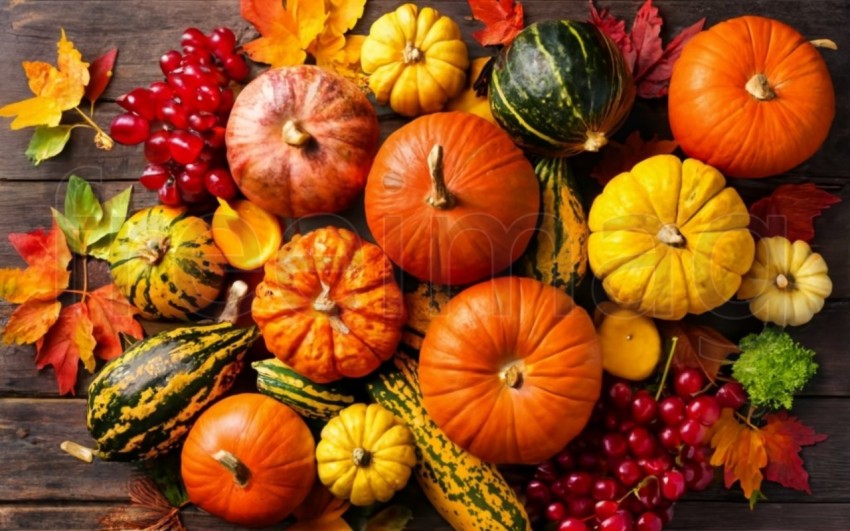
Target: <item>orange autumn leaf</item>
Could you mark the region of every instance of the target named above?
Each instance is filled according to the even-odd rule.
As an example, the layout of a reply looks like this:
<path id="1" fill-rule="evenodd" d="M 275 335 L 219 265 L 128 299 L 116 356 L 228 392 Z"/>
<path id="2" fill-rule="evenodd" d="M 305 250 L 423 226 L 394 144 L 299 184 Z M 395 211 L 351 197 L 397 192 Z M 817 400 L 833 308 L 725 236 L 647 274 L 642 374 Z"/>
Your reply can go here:
<path id="1" fill-rule="evenodd" d="M 626 139 L 624 144 L 610 140 L 604 149 L 600 160 L 590 173 L 603 186 L 609 181 L 621 173 L 630 171 L 634 165 L 651 156 L 662 154 L 671 154 L 677 149 L 678 145 L 674 140 L 661 140 L 655 135 L 649 140 L 644 140 L 639 131 L 634 131 Z"/>
<path id="2" fill-rule="evenodd" d="M 787 412 L 783 411 L 776 414 L 765 415 L 766 424 L 762 429 L 764 436 L 768 462 L 765 472 L 766 479 L 776 482 L 786 487 L 812 494 L 808 479 L 808 474 L 803 467 L 803 461 L 799 454 L 803 446 L 810 446 L 826 440 L 827 436 L 822 434 L 818 434 L 795 417 L 790 417 Z"/>
<path id="3" fill-rule="evenodd" d="M 143 330 L 139 322 L 133 317 L 138 314 L 138 310 L 130 304 L 114 283 L 110 284 L 88 293 L 86 303 L 90 319 L 93 325 L 93 335 L 97 343 L 94 353 L 99 359 L 110 360 L 117 357 L 123 353 L 121 333 L 137 339 L 143 339 Z"/>
<path id="4" fill-rule="evenodd" d="M 8 344 L 32 344 L 45 335 L 57 320 L 61 309 L 61 303 L 55 300 L 40 300 L 34 299 L 24 303 L 13 311 L 3 332 L 3 341 Z"/>
<path id="5" fill-rule="evenodd" d="M 737 346 L 711 327 L 691 324 L 680 321 L 659 321 L 658 325 L 663 336 L 668 339 L 678 337 L 671 366 L 675 369 L 695 368 L 701 370 L 710 381 L 714 382 L 718 372 L 726 359 L 732 354 L 741 352 Z"/>
<path id="6" fill-rule="evenodd" d="M 328 531 L 347 530 L 352 528 L 341 518 L 350 506 L 349 501 L 337 498 L 321 482 L 315 481 L 306 499 L 297 507 L 293 513 L 297 521 L 293 526 L 286 528 L 303 531 L 311 531 L 315 530 Z"/>
<path id="7" fill-rule="evenodd" d="M 35 361 L 38 369 L 42 369 L 48 365 L 53 367 L 59 387 L 60 394 L 74 394 L 74 388 L 77 380 L 78 362 L 82 361 L 87 370 L 92 373 L 95 367 L 94 350 L 96 342 L 93 333 L 93 327 L 87 307 L 81 302 L 63 308 L 55 325 L 51 327 L 47 334 L 36 343 L 36 356 Z"/>
<path id="8" fill-rule="evenodd" d="M 485 24 L 485 28 L 474 32 L 473 36 L 482 46 L 509 45 L 524 27 L 524 12 L 522 4 L 513 0 L 468 0 L 472 13 L 473 18 Z"/>
<path id="9" fill-rule="evenodd" d="M 741 487 L 747 499 L 752 499 L 759 491 L 763 478 L 762 470 L 768 463 L 768 457 L 763 432 L 741 423 L 736 419 L 734 410 L 726 407 L 722 412 L 721 416 L 712 428 L 712 434 L 710 443 L 714 451 L 710 461 L 711 466 L 724 466 L 724 484 L 729 489 L 736 481 L 740 481 Z"/>
<path id="10" fill-rule="evenodd" d="M 57 67 L 41 61 L 24 61 L 22 64 L 29 82 L 29 86 L 35 97 L 6 105 L 0 109 L 0 116 L 7 117 L 16 116 L 11 125 L 11 129 L 20 129 L 25 127 L 42 125 L 54 127 L 59 125 L 63 111 L 75 108 L 82 99 L 90 79 L 88 63 L 82 61 L 82 57 L 71 41 L 67 40 L 63 29 L 58 44 Z"/>
<path id="11" fill-rule="evenodd" d="M 53 300 L 67 288 L 70 280 L 70 273 L 67 268 L 71 258 L 71 253 L 68 247 L 63 233 L 55 222 L 49 232 L 39 229 L 29 233 L 14 233 L 9 235 L 10 242 L 27 264 L 27 269 L 13 268 L 0 269 L 0 298 L 12 303 L 21 304 L 31 300 Z"/>

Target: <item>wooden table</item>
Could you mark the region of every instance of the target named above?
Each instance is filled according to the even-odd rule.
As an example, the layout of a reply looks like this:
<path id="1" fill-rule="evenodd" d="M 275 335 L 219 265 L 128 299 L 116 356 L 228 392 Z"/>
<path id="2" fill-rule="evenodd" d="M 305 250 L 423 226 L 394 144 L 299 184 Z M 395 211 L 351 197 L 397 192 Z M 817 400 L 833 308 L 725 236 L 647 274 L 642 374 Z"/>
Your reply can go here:
<path id="1" fill-rule="evenodd" d="M 783 18 L 809 37 L 830 37 L 838 43 L 840 52 L 824 51 L 835 83 L 838 109 L 835 124 L 823 149 L 815 157 L 786 176 L 766 181 L 737 183 L 745 196 L 758 197 L 780 182 L 810 180 L 844 198 L 844 203 L 828 211 L 816 224 L 817 236 L 814 247 L 826 257 L 836 287 L 823 312 L 807 325 L 793 329 L 792 336 L 818 351 L 821 370 L 795 404 L 794 413 L 830 439 L 804 452 L 813 492 L 811 496 L 768 485 L 764 491 L 768 498 L 751 513 L 738 490 L 730 492 L 719 486 L 698 495 L 690 495 L 677 505 L 673 529 L 850 529 L 850 363 L 846 353 L 850 326 L 850 247 L 846 242 L 850 221 L 850 160 L 845 155 L 850 144 L 850 32 L 850 4 L 845 0 L 657 0 L 671 33 L 705 15 L 708 26 L 729 17 L 753 13 Z M 36 372 L 32 347 L 1 347 L 0 360 L 0 529 L 93 529 L 99 517 L 114 507 L 127 502 L 126 485 L 131 469 L 128 465 L 99 462 L 87 466 L 60 452 L 59 443 L 66 439 L 88 442 L 84 419 L 86 378 L 81 378 L 76 397 L 58 397 L 53 371 Z M 98 109 L 97 120 L 105 127 L 119 109 L 113 102 L 117 95 L 161 77 L 157 61 L 162 52 L 177 46 L 182 29 L 194 25 L 206 30 L 219 25 L 231 26 L 243 42 L 254 32 L 239 16 L 239 0 L 6 0 L 0 8 L 0 103 L 16 101 L 30 96 L 20 65 L 21 60 L 53 60 L 61 26 L 89 61 L 113 45 L 120 51 L 114 79 Z M 76 132 L 65 153 L 34 168 L 23 155 L 30 134 L 10 131 L 5 119 L 0 130 L 0 233 L 23 232 L 51 224 L 49 206 L 61 207 L 68 177 L 73 173 L 93 182 L 102 198 L 136 182 L 143 165 L 141 148 L 118 147 L 110 152 L 96 150 L 87 131 Z M 525 0 L 527 21 L 558 17 L 587 19 L 587 2 L 576 0 Z M 475 27 L 465 0 L 429 1 L 461 23 L 468 44 Z M 418 529 L 446 528 L 415 489 L 406 496 L 417 508 L 412 526 Z M 396 0 L 371 0 L 356 32 L 364 34 L 379 15 L 402 3 Z M 190 529 L 230 529 L 198 510 L 186 510 L 184 520 Z M 636 0 L 603 0 L 618 16 L 631 18 L 640 2 Z M 5 238 L 0 238 L 0 266 L 19 266 L 21 262 Z M 154 204 L 155 196 L 136 184 L 132 209 Z M 404 122 L 386 111 L 382 114 L 383 137 Z M 742 323 L 726 323 L 724 330 L 734 335 L 742 330 Z M 6 304 L 0 313 L 4 321 L 11 311 Z M 485 55 L 481 48 L 473 45 L 473 56 Z"/>

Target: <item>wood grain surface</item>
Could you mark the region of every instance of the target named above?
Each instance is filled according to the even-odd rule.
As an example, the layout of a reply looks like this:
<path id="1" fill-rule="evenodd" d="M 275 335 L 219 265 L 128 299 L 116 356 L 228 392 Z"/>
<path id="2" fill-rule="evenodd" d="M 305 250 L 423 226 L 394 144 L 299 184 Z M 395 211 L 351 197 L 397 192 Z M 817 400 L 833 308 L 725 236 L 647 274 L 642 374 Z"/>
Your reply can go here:
<path id="1" fill-rule="evenodd" d="M 850 57 L 850 2 L 845 0 L 655 0 L 667 22 L 663 33 L 668 37 L 700 17 L 707 17 L 707 26 L 737 15 L 758 14 L 783 19 L 811 38 L 827 37 L 837 41 L 840 51 L 824 51 L 838 94 L 836 121 L 821 152 L 786 175 L 766 180 L 734 182 L 747 201 L 763 196 L 779 183 L 809 179 L 845 200 L 817 220 L 814 248 L 825 256 L 836 288 L 822 313 L 807 325 L 792 330 L 793 337 L 817 351 L 821 370 L 796 402 L 794 413 L 830 439 L 803 452 L 813 491 L 812 496 L 769 485 L 764 489 L 768 499 L 750 512 L 739 491 L 726 491 L 720 484 L 678 503 L 671 530 L 850 530 L 850 357 L 845 353 L 850 333 L 850 259 L 850 162 L 846 147 L 850 141 Z M 59 442 L 69 439 L 86 444 L 91 442 L 85 427 L 85 387 L 90 377 L 81 376 L 76 398 L 58 398 L 52 371 L 35 371 L 32 347 L 0 346 L 0 529 L 96 529 L 101 516 L 127 502 L 126 484 L 133 469 L 123 464 L 98 462 L 86 466 L 59 451 Z M 20 63 L 23 59 L 54 62 L 60 26 L 89 61 L 113 45 L 120 49 L 114 78 L 95 117 L 104 128 L 119 110 L 113 99 L 130 89 L 161 78 L 157 57 L 178 45 L 181 31 L 191 25 L 206 30 L 222 25 L 233 27 L 242 43 L 256 34 L 240 17 L 238 0 L 10 0 L 0 3 L 0 105 L 30 96 Z M 74 173 L 94 183 L 97 193 L 103 198 L 135 183 L 144 164 L 140 147 L 117 147 L 108 153 L 95 148 L 88 131 L 77 131 L 63 154 L 34 168 L 23 154 L 30 136 L 28 131 L 11 131 L 6 120 L 0 123 L 0 268 L 22 265 L 4 235 L 24 231 L 50 224 L 49 206 L 61 206 L 68 177 Z M 550 18 L 588 19 L 586 0 L 526 0 L 526 22 Z M 470 20 L 466 1 L 426 1 L 459 21 L 473 57 L 489 54 L 470 38 L 477 24 Z M 410 529 L 449 529 L 415 487 L 403 493 L 416 510 Z M 647 131 L 666 130 L 663 101 L 638 105 L 624 132 L 638 124 Z M 235 529 L 198 510 L 184 509 L 184 521 L 189 529 Z M 400 5 L 401 1 L 369 0 L 366 13 L 354 33 L 365 33 L 379 15 Z M 305 222 L 304 228 L 329 223 L 351 223 L 363 229 L 361 204 L 345 214 L 348 221 L 322 217 Z M 599 0 L 620 17 L 630 19 L 641 2 L 637 0 Z M 380 109 L 382 138 L 406 122 L 387 109 Z M 753 323 L 726 318 L 719 327 L 734 337 L 751 328 Z M 136 184 L 132 209 L 154 204 L 156 197 Z M 7 319 L 12 307 L 0 304 L 0 325 Z M 95 277 L 107 278 L 102 265 L 93 267 Z M 594 161 L 587 157 L 577 167 L 589 167 Z"/>

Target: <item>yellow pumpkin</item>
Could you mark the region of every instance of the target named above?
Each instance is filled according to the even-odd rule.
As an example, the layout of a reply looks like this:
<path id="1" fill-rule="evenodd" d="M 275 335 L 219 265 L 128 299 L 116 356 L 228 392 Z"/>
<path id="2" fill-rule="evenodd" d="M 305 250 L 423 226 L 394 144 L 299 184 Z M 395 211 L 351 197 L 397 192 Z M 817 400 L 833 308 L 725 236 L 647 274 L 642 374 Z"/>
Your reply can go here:
<path id="1" fill-rule="evenodd" d="M 755 260 L 750 271 L 746 275 L 738 292 L 738 298 L 750 300 L 749 304 L 752 314 L 760 320 L 784 326 L 790 325 L 795 326 L 809 322 L 813 316 L 823 308 L 825 300 L 832 292 L 832 283 L 828 275 L 827 265 L 820 253 L 814 253 L 806 241 L 796 241 L 792 243 L 784 237 L 771 237 L 760 239 L 756 246 Z"/>
<path id="2" fill-rule="evenodd" d="M 629 309 L 620 308 L 610 303 L 602 303 L 597 308 L 596 321 L 602 359 L 602 366 L 605 371 L 615 376 L 634 381 L 639 381 L 647 378 L 653 373 L 661 357 L 661 337 L 653 319 Z"/>
<path id="3" fill-rule="evenodd" d="M 655 318 L 677 320 L 689 313 L 701 314 L 722 304 L 735 294 L 752 263 L 755 244 L 748 229 L 749 215 L 743 201 L 734 189 L 726 186 L 725 178 L 717 170 L 694 159 L 681 160 L 671 155 L 658 155 L 645 160 L 611 180 L 592 205 L 588 222 L 591 233 L 588 243 L 589 263 L 596 277 L 602 279 L 606 294 L 619 305 Z"/>
<path id="4" fill-rule="evenodd" d="M 389 102 L 391 108 L 400 114 L 410 117 L 440 111 L 448 99 L 458 94 L 463 90 L 469 63 L 467 47 L 462 39 L 460 29 L 454 21 L 430 7 L 419 9 L 415 4 L 404 4 L 395 10 L 382 16 L 371 26 L 369 36 L 364 40 L 361 51 L 361 66 L 369 76 L 369 85 L 380 105 Z"/>
<path id="5" fill-rule="evenodd" d="M 338 416 L 330 420 L 321 432 L 321 440 L 316 449 L 319 479 L 337 497 L 350 500 L 351 504 L 360 506 L 369 505 L 377 501 L 386 502 L 408 482 L 412 468 L 417 462 L 414 438 L 407 426 L 379 404 L 367 404 L 358 403 L 343 409 Z"/>
<path id="6" fill-rule="evenodd" d="M 482 95 L 478 95 L 474 86 L 485 65 L 493 59 L 492 57 L 480 57 L 471 60 L 470 70 L 470 74 L 464 89 L 462 92 L 447 102 L 446 107 L 446 111 L 465 111 L 479 116 L 493 123 L 496 123 L 495 119 L 490 108 L 489 100 L 486 92 Z"/>

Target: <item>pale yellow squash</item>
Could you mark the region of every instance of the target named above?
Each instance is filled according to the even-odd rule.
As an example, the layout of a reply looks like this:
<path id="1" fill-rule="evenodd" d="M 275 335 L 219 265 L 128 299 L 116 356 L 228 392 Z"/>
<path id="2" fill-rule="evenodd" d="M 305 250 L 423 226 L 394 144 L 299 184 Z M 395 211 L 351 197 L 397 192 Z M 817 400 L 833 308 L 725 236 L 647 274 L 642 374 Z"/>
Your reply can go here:
<path id="1" fill-rule="evenodd" d="M 771 237 L 760 239 L 756 246 L 755 260 L 750 270 L 745 276 L 738 293 L 740 299 L 749 299 L 750 309 L 753 315 L 762 321 L 775 323 L 781 326 L 797 326 L 809 322 L 813 316 L 823 308 L 825 300 L 832 292 L 832 283 L 828 275 L 827 265 L 820 253 L 814 253 L 806 242 L 802 241 L 791 242 L 783 237 Z"/>
<path id="2" fill-rule="evenodd" d="M 361 66 L 369 76 L 369 86 L 380 104 L 389 104 L 392 109 L 400 114 L 410 117 L 442 110 L 447 100 L 460 93 L 464 87 L 469 60 L 467 48 L 461 37 L 460 29 L 454 21 L 430 7 L 419 9 L 415 4 L 404 4 L 395 10 L 382 16 L 371 26 L 369 36 L 364 40 L 361 51 Z"/>
<path id="3" fill-rule="evenodd" d="M 681 160 L 671 155 L 658 155 L 640 162 L 629 172 L 624 172 L 610 181 L 591 207 L 588 224 L 591 232 L 588 243 L 589 262 L 594 275 L 603 280 L 603 287 L 610 298 L 619 305 L 656 318 L 678 321 L 688 313 L 700 314 L 718 307 L 735 294 L 752 263 L 755 244 L 748 229 L 749 215 L 743 201 L 734 189 L 726 186 L 725 178 L 717 170 L 694 159 Z"/>
<path id="4" fill-rule="evenodd" d="M 661 356 L 661 337 L 653 319 L 629 309 L 612 306 L 598 309 L 597 333 L 599 338 L 603 369 L 611 375 L 634 381 L 640 381 L 653 374 Z"/>

